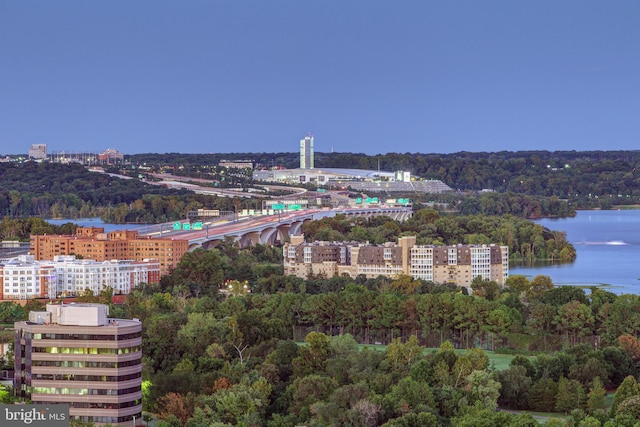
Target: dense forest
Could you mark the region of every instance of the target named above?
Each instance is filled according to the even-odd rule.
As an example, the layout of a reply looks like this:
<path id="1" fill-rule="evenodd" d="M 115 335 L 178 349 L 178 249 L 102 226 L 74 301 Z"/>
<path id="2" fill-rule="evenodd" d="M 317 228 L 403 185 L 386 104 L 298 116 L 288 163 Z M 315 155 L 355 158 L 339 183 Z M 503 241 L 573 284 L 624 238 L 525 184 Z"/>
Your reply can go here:
<path id="1" fill-rule="evenodd" d="M 455 288 L 407 278 L 304 280 L 283 276 L 277 248 L 260 246 L 241 251 L 229 241 L 216 250 L 188 252 L 175 270 L 158 284 L 147 284 L 126 297 L 125 305 L 113 305 L 109 288 L 97 295 L 85 294 L 81 301 L 109 303 L 111 317 L 138 318 L 143 322 L 144 409 L 159 419 L 159 426 L 358 426 L 538 426 L 533 416 L 510 411 L 530 410 L 552 412 L 551 426 L 634 426 L 640 419 L 637 402 L 640 398 L 640 387 L 636 380 L 640 363 L 640 296 L 618 295 L 597 288 L 555 287 L 548 277 L 511 276 L 505 289 L 492 282 L 474 280 L 474 296 Z M 25 317 L 25 310 L 4 302 L 0 306 L 0 321 L 8 322 Z M 491 361 L 492 350 L 513 355 L 507 366 L 495 367 Z M 607 390 L 615 390 L 613 401 L 606 400 Z"/>
<path id="2" fill-rule="evenodd" d="M 45 218 L 62 218 L 101 217 L 105 222 L 122 223 L 156 223 L 184 219 L 188 211 L 203 208 L 231 211 L 248 203 L 246 200 L 235 200 L 228 198 L 195 194 L 186 190 L 171 189 L 146 183 L 136 179 L 123 179 L 104 173 L 91 172 L 79 164 L 66 164 L 26 162 L 24 163 L 0 163 L 0 213 L 3 217 L 16 218 L 25 218 L 33 216 Z"/>

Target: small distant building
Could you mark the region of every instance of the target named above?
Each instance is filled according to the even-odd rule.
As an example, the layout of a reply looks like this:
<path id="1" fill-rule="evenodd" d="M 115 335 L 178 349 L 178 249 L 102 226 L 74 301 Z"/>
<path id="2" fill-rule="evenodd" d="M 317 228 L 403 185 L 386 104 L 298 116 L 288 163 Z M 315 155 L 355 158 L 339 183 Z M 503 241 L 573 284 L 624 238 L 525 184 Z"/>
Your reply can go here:
<path id="1" fill-rule="evenodd" d="M 99 164 L 118 164 L 124 162 L 124 154 L 113 148 L 108 148 L 103 152 L 97 155 L 97 159 Z"/>
<path id="2" fill-rule="evenodd" d="M 508 276 L 508 247 L 496 245 L 454 245 L 448 246 L 416 245 L 416 236 L 399 237 L 397 244 L 389 242 L 383 245 L 371 245 L 367 243 L 349 242 L 304 242 L 304 236 L 292 236 L 290 243 L 285 243 L 283 250 L 285 274 L 293 275 L 306 279 L 313 277 L 323 277 L 328 278 L 345 275 L 355 278 L 360 274 L 372 279 L 381 276 L 393 277 L 399 275 L 409 275 L 415 278 L 444 284 L 451 283 L 461 286 L 470 286 L 473 279 L 479 276 L 486 280 L 492 280 L 503 286 Z"/>
<path id="3" fill-rule="evenodd" d="M 29 158 L 41 160 L 39 159 L 46 159 L 47 157 L 47 148 L 46 144 L 32 144 L 29 150 L 28 154 Z"/>
<path id="4" fill-rule="evenodd" d="M 221 160 L 218 165 L 218 166 L 222 167 L 240 169 L 251 169 L 253 170 L 255 162 L 251 160 Z"/>
<path id="5" fill-rule="evenodd" d="M 19 400 L 27 400 L 35 404 L 68 404 L 70 418 L 99 425 L 130 426 L 142 417 L 142 324 L 139 320 L 115 319 L 109 318 L 109 307 L 102 304 L 73 304 L 67 305 L 47 304 L 46 311 L 30 312 L 28 321 L 15 322 L 15 351 L 14 393 Z"/>

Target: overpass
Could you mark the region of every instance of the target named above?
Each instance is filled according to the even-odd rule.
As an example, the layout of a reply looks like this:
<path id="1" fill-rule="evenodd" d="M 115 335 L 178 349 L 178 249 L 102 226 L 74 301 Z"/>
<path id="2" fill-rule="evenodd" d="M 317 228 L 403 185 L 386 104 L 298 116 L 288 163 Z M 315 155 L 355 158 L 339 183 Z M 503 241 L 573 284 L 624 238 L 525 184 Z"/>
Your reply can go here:
<path id="1" fill-rule="evenodd" d="M 170 225 L 165 224 L 138 231 L 142 235 L 148 235 L 154 237 L 167 237 L 189 240 L 189 250 L 200 248 L 206 249 L 215 247 L 226 239 L 233 239 L 241 248 L 261 244 L 271 245 L 284 241 L 286 237 L 300 234 L 304 222 L 343 214 L 349 217 L 362 217 L 387 216 L 399 221 L 403 221 L 413 216 L 411 207 L 370 206 L 368 207 L 347 207 L 331 209 L 311 209 L 302 211 L 285 211 L 272 215 L 267 215 L 237 218 L 232 215 L 215 222 L 209 222 L 203 223 L 203 228 L 198 230 L 191 229 L 185 230 L 166 230 Z"/>

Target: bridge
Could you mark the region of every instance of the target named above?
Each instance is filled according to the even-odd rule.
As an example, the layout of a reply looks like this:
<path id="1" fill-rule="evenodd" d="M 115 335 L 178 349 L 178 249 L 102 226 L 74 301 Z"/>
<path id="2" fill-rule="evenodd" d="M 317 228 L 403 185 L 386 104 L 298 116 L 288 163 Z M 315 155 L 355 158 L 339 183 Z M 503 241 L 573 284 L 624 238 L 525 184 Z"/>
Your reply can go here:
<path id="1" fill-rule="evenodd" d="M 296 211 L 284 211 L 271 215 L 265 215 L 250 217 L 237 217 L 233 215 L 221 217 L 216 221 L 202 222 L 202 228 L 193 229 L 190 223 L 187 229 L 182 229 L 175 224 L 167 224 L 157 225 L 139 230 L 139 234 L 154 237 L 189 239 L 189 250 L 200 248 L 209 249 L 217 246 L 226 239 L 231 239 L 238 244 L 241 248 L 261 244 L 271 245 L 284 241 L 286 237 L 300 234 L 304 222 L 343 214 L 349 217 L 362 217 L 387 216 L 399 221 L 403 221 L 413 216 L 411 207 L 371 206 L 362 207 L 347 207 L 331 209 L 312 209 Z"/>

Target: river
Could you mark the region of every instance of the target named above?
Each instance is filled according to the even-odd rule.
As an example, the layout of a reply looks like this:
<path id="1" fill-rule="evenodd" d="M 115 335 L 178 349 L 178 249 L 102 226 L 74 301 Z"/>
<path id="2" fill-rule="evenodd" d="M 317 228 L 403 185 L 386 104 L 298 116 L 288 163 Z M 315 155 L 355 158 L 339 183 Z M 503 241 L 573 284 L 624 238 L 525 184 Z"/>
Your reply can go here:
<path id="1" fill-rule="evenodd" d="M 590 211 L 578 211 L 575 218 L 549 219 L 536 220 L 536 222 L 549 229 L 567 232 L 567 240 L 574 245 L 578 257 L 574 263 L 551 265 L 542 263 L 532 266 L 510 266 L 510 274 L 521 274 L 531 278 L 537 275 L 548 275 L 556 285 L 600 286 L 609 291 L 617 294 L 636 293 L 640 290 L 640 210 L 618 210 Z"/>
<path id="2" fill-rule="evenodd" d="M 52 224 L 57 225 L 62 225 L 71 222 L 83 227 L 103 227 L 105 230 L 105 232 L 109 232 L 117 230 L 135 230 L 147 226 L 142 224 L 115 224 L 105 223 L 99 218 L 81 218 L 79 219 L 47 219 L 46 221 Z"/>

